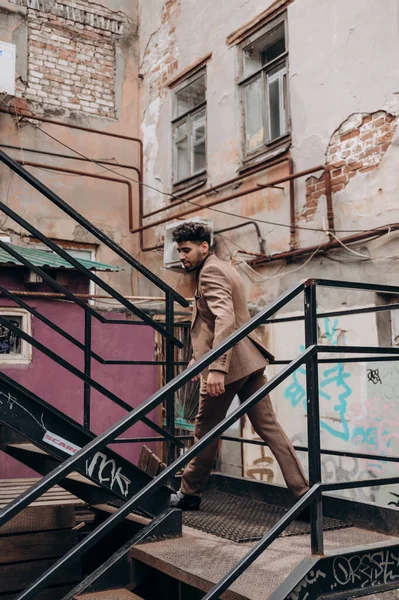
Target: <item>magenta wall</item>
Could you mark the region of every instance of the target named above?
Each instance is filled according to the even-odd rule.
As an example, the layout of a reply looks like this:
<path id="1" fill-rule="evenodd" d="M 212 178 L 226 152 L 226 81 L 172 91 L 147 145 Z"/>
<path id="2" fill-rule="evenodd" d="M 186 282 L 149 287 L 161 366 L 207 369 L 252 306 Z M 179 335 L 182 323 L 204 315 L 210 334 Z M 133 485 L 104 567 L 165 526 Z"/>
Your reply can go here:
<path id="1" fill-rule="evenodd" d="M 31 364 L 12 367 L 1 365 L 1 370 L 36 394 L 80 423 L 83 421 L 83 382 L 34 348 Z M 105 325 L 93 318 L 92 322 L 93 330 L 93 351 L 105 359 L 114 360 L 154 360 L 154 349 L 155 341 L 154 332 L 150 327 L 129 325 Z M 92 377 L 132 406 L 136 406 L 147 398 L 158 389 L 156 366 L 138 366 L 102 365 L 92 360 Z M 24 300 L 30 305 L 83 343 L 84 331 L 84 314 L 81 308 L 69 302 L 30 298 Z M 33 337 L 83 371 L 83 352 L 37 319 L 32 316 Z M 98 434 L 127 413 L 98 392 L 92 390 L 92 431 Z M 33 472 L 0 451 L 0 478 L 13 478 L 31 476 Z M 131 461 L 137 462 L 142 444 L 118 445 L 111 447 Z M 122 436 L 139 436 L 158 435 L 139 422 Z M 3 298 L 0 298 L 0 307 L 16 305 Z M 154 421 L 159 422 L 160 409 L 149 415 Z M 119 314 L 105 313 L 108 318 L 126 318 Z"/>

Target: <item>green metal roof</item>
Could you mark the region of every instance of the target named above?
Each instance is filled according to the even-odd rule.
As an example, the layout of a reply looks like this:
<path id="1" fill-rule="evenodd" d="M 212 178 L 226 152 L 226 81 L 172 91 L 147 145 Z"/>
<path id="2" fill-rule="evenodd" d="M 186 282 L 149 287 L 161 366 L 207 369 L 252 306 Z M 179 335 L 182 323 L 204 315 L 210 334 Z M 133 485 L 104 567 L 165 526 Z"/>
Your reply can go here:
<path id="1" fill-rule="evenodd" d="M 35 266 L 42 267 L 46 267 L 54 269 L 72 269 L 76 268 L 61 257 L 50 250 L 46 250 L 29 247 L 17 246 L 8 242 L 9 246 L 17 251 L 22 256 L 31 262 Z M 75 257 L 77 261 L 89 270 L 104 271 L 120 271 L 119 267 L 109 265 L 85 259 Z M 9 254 L 2 248 L 0 248 L 0 264 L 13 264 L 23 266 L 18 260 Z"/>

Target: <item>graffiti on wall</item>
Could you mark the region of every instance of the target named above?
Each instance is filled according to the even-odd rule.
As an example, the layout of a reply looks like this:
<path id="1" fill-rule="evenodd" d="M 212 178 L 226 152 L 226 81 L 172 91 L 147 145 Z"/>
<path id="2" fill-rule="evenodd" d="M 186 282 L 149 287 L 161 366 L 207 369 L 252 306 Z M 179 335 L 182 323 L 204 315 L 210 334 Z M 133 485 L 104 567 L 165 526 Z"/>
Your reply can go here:
<path id="1" fill-rule="evenodd" d="M 331 417 L 321 417 L 320 427 L 333 436 L 347 442 L 350 438 L 350 430 L 347 415 L 348 400 L 352 393 L 352 389 L 348 382 L 351 374 L 344 364 L 338 362 L 330 367 L 323 369 L 320 374 L 319 387 L 320 401 L 325 400 L 324 407 Z M 293 373 L 291 382 L 284 391 L 284 397 L 290 401 L 292 407 L 303 406 L 307 411 L 306 380 L 306 368 L 303 366 Z M 338 319 L 334 319 L 331 324 L 330 319 L 325 318 L 323 323 L 324 327 L 325 337 L 328 345 L 337 345 L 339 335 L 341 332 Z M 303 345 L 300 350 L 301 352 L 305 349 Z"/>
<path id="2" fill-rule="evenodd" d="M 343 363 L 337 356 L 337 363 L 319 364 L 320 422 L 323 449 L 385 456 L 399 456 L 399 362 Z M 322 476 L 324 483 L 372 480 L 381 477 L 391 477 L 397 474 L 397 463 L 371 459 L 325 454 L 321 456 Z M 283 427 L 288 429 L 292 443 L 296 446 L 307 447 L 307 436 L 304 416 L 307 412 L 306 371 L 304 366 L 296 370 L 286 382 L 280 393 L 276 392 L 275 400 L 283 407 Z M 246 449 L 246 476 L 280 483 L 282 477 L 277 464 L 267 448 L 252 447 Z M 382 486 L 374 486 L 345 491 L 344 495 L 362 502 L 373 502 L 393 508 L 399 508 L 399 485 Z M 319 321 L 319 334 L 325 345 L 348 345 L 349 328 L 344 328 L 338 318 L 324 318 Z M 365 329 L 364 321 L 350 325 L 356 337 Z M 255 433 L 247 420 L 246 425 L 248 438 L 258 439 Z M 299 457 L 307 471 L 307 452 L 300 452 Z"/>

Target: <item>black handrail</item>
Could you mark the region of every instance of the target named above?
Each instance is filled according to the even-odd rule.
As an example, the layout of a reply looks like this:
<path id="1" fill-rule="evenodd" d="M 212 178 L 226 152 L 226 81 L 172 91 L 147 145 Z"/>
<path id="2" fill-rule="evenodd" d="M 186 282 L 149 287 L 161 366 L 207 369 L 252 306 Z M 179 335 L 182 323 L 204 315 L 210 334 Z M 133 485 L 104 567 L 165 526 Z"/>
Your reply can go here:
<path id="1" fill-rule="evenodd" d="M 108 284 L 81 264 L 80 262 L 51 240 L 5 204 L 0 201 L 0 210 L 28 231 L 74 267 L 92 281 L 143 321 L 155 329 L 165 337 L 172 340 L 179 348 L 182 344 L 164 328 L 150 317 L 144 312 L 133 304 Z M 19 252 L 3 241 L 0 246 L 18 260 L 30 268 L 34 267 L 29 260 L 23 258 Z M 87 305 L 73 294 L 70 291 L 68 295 L 71 300 L 85 308 Z M 90 307 L 91 314 L 97 318 L 103 323 L 107 323 L 107 319 Z M 37 266 L 34 270 L 43 277 L 45 272 Z M 48 274 L 45 278 L 52 286 L 54 280 Z M 64 294 L 67 289 L 62 286 L 61 290 Z"/>
<path id="2" fill-rule="evenodd" d="M 78 451 L 75 455 L 65 461 L 54 470 L 0 511 L 0 526 L 41 495 L 45 491 L 60 481 L 73 470 L 76 463 L 86 458 L 93 452 L 98 450 L 110 442 L 133 425 L 149 412 L 155 408 L 169 395 L 173 393 L 202 371 L 212 362 L 239 341 L 245 337 L 267 318 L 297 296 L 304 288 L 306 282 L 298 284 L 295 288 L 284 294 L 269 307 L 256 315 L 203 357 L 172 380 L 127 415 L 118 421 L 100 435 L 87 446 Z M 284 372 L 291 367 L 288 366 L 280 372 Z"/>
<path id="3" fill-rule="evenodd" d="M 76 464 L 89 457 L 92 453 L 113 440 L 156 406 L 166 397 L 173 393 L 194 376 L 204 370 L 208 365 L 242 339 L 301 292 L 305 292 L 305 312 L 308 305 L 308 299 L 312 297 L 309 288 L 313 289 L 319 283 L 325 286 L 373 290 L 384 292 L 399 294 L 399 286 L 378 286 L 367 284 L 310 279 L 299 284 L 292 290 L 284 294 L 267 309 L 260 312 L 189 368 L 167 384 L 149 399 L 84 447 L 1 511 L 0 516 L 0 526 L 51 487 L 60 481 L 75 468 Z M 163 483 L 168 478 L 228 428 L 253 405 L 276 387 L 300 366 L 313 360 L 320 353 L 341 352 L 359 354 L 373 352 L 381 354 L 399 354 L 399 348 L 385 348 L 362 346 L 346 347 L 310 345 L 308 341 L 308 347 L 298 358 L 285 367 L 281 371 L 184 454 L 170 465 L 155 479 L 128 501 L 116 512 L 74 548 L 70 551 L 19 596 L 17 600 L 27 600 L 31 598 L 47 584 L 48 580 L 91 547 L 125 517 L 138 502 L 144 500 L 157 490 Z M 321 503 L 321 492 L 325 489 L 334 489 L 330 486 L 345 488 L 348 483 L 321 485 L 321 481 L 315 481 L 312 485 L 307 502 L 312 501 L 311 512 L 314 516 L 313 494 L 317 503 Z M 350 487 L 358 487 L 395 482 L 398 478 L 384 478 L 350 483 Z M 310 406 L 318 401 L 318 389 L 312 388 L 310 392 Z M 316 513 L 316 521 L 312 520 L 312 530 L 318 531 L 320 527 L 320 514 Z M 316 305 L 313 301 L 311 320 L 313 327 L 316 319 Z M 308 420 L 308 428 L 318 426 Z M 212 590 L 208 599 L 217 597 Z"/>
<path id="4" fill-rule="evenodd" d="M 71 373 L 115 403 L 122 408 L 130 412 L 133 407 L 106 388 L 73 365 L 45 346 L 40 342 L 22 330 L 0 314 L 0 325 L 2 325 L 11 331 L 17 336 L 26 341 L 31 345 L 36 348 L 56 363 L 65 368 Z M 143 415 L 142 422 L 158 433 L 162 435 L 174 444 L 180 447 L 184 447 L 184 444 L 173 435 Z"/>
<path id="5" fill-rule="evenodd" d="M 63 337 L 82 351 L 85 351 L 85 345 L 45 316 L 40 313 L 34 308 L 28 304 L 18 296 L 5 288 L 0 283 L 0 293 L 8 298 L 17 304 L 36 318 L 41 321 L 54 331 Z M 98 354 L 91 350 L 90 351 L 90 356 L 102 365 L 144 365 L 148 366 L 153 365 L 165 365 L 167 361 L 149 361 L 111 360 L 105 359 Z M 182 366 L 187 365 L 188 362 L 176 361 L 173 363 L 177 366 Z M 125 324 L 125 322 L 121 320 L 121 324 Z"/>
<path id="6" fill-rule="evenodd" d="M 155 478 L 134 496 L 127 500 L 123 505 L 92 532 L 87 535 L 84 539 L 57 561 L 30 586 L 24 590 L 16 600 L 30 600 L 45 587 L 49 580 L 92 547 L 126 517 L 138 503 L 149 497 L 183 466 L 190 460 L 197 455 L 210 443 L 242 416 L 263 397 L 269 393 L 316 352 L 316 347 L 310 347 L 301 354 L 298 358 L 285 368 L 244 402 L 219 424 L 217 425 L 179 458 L 166 468 Z M 71 463 L 75 457 L 82 460 L 90 455 L 93 450 L 95 444 L 89 443 L 73 457 L 65 462 L 42 480 L 53 480 L 50 486 L 54 485 L 55 472 L 66 465 Z M 107 437 L 107 431 L 99 437 Z M 74 468 L 68 465 L 67 472 Z M 0 525 L 3 523 L 0 515 Z M 308 503 L 304 500 L 303 505 Z"/>
<path id="7" fill-rule="evenodd" d="M 44 184 L 25 169 L 9 156 L 4 151 L 0 150 L 0 160 L 29 184 L 46 197 L 55 205 L 81 225 L 88 231 L 122 258 L 131 266 L 159 288 L 168 293 L 182 306 L 186 307 L 189 305 L 186 299 L 153 273 L 105 234 L 86 219 L 64 201 Z"/>

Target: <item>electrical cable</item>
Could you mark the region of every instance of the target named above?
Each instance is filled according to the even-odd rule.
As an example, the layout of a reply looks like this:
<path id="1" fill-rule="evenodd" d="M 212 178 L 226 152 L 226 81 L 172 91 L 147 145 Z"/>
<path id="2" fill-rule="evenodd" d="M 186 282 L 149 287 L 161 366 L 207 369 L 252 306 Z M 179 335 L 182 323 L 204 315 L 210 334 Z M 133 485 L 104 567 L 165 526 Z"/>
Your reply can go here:
<path id="1" fill-rule="evenodd" d="M 264 281 L 270 281 L 270 280 L 294 273 L 304 268 L 313 258 L 319 251 L 321 247 L 321 244 L 310 256 L 303 264 L 296 268 L 292 270 L 281 273 L 277 273 L 269 277 L 265 277 L 253 269 L 249 264 L 244 261 L 241 261 L 237 264 L 241 265 L 245 265 L 248 269 L 254 273 Z"/>

